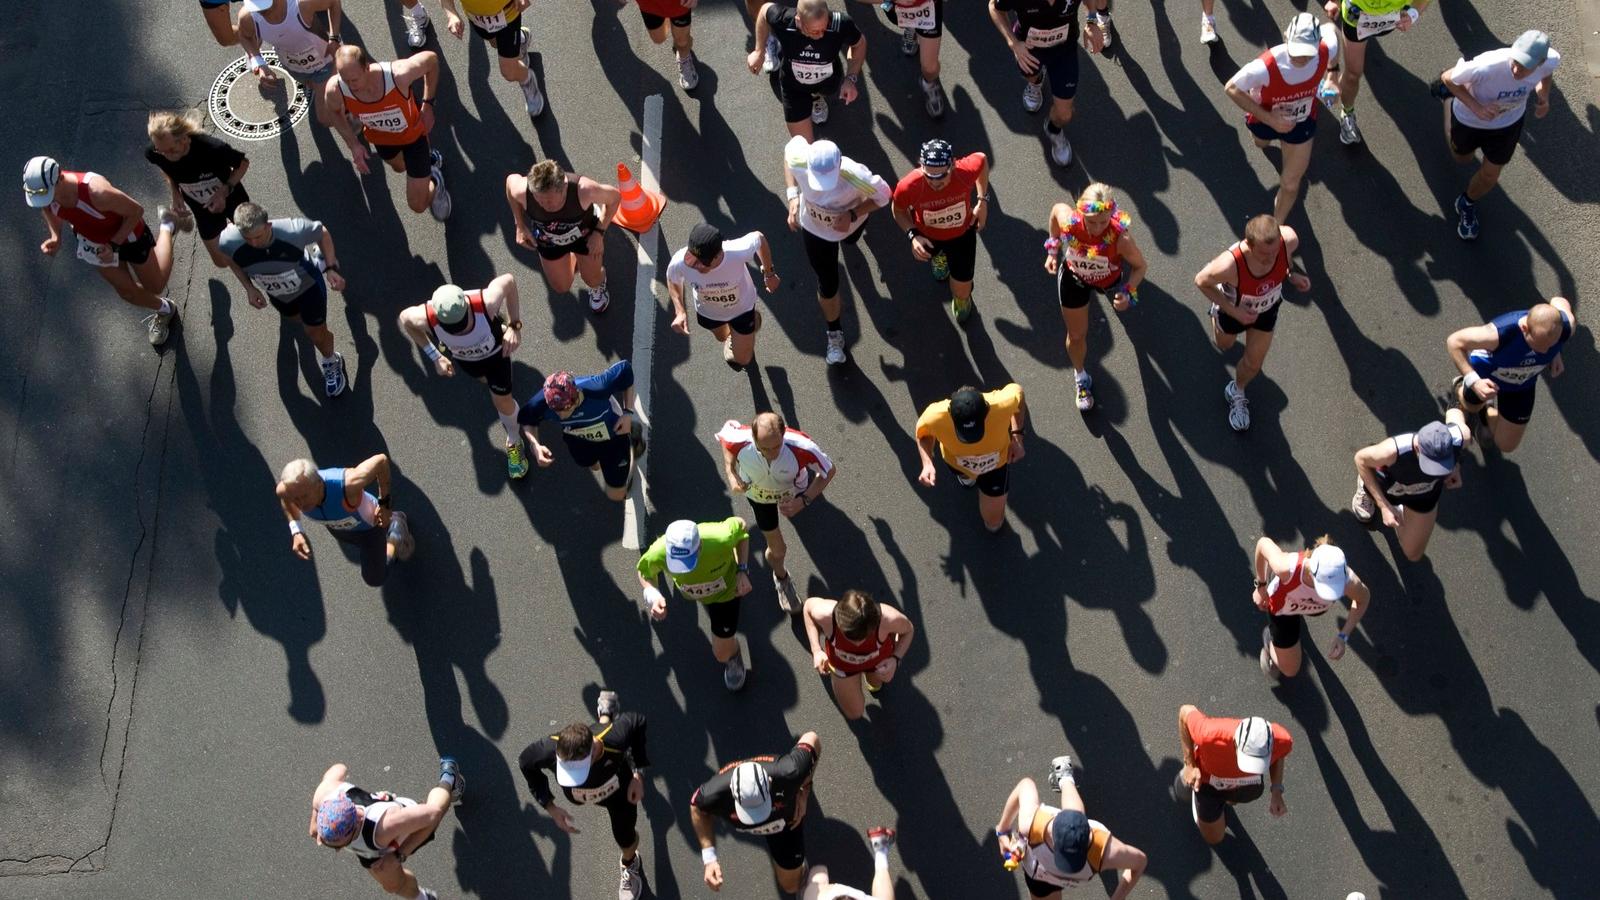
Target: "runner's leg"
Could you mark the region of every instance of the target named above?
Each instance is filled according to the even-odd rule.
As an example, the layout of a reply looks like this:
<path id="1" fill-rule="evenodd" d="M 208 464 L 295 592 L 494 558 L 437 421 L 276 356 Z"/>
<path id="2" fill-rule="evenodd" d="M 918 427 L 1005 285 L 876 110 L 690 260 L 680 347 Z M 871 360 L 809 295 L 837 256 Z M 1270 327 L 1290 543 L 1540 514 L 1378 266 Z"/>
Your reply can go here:
<path id="1" fill-rule="evenodd" d="M 786 557 L 787 547 L 781 529 L 775 529 L 770 531 L 761 531 L 767 545 L 764 553 L 766 561 L 773 575 L 779 578 L 787 578 L 788 574 L 784 564 Z"/>
<path id="2" fill-rule="evenodd" d="M 1252 329 L 1247 330 L 1245 337 L 1245 347 L 1236 369 L 1235 380 L 1241 391 L 1260 373 L 1271 344 L 1274 332 Z"/>
<path id="3" fill-rule="evenodd" d="M 325 359 L 332 357 L 335 351 L 335 340 L 331 330 L 324 324 L 314 325 L 303 325 L 308 337 L 321 357 Z"/>
<path id="4" fill-rule="evenodd" d="M 1438 515 L 1438 506 L 1431 510 L 1419 513 L 1408 508 L 1402 510 L 1399 527 L 1396 531 L 1397 539 L 1406 558 L 1413 562 L 1421 561 Z"/>
<path id="5" fill-rule="evenodd" d="M 576 270 L 582 277 L 586 285 L 592 288 L 602 287 L 606 286 L 606 273 L 604 265 L 603 248 L 603 236 L 602 239 L 602 253 L 574 254 Z"/>
<path id="6" fill-rule="evenodd" d="M 991 532 L 997 532 L 1003 525 L 1005 520 L 1006 500 L 1007 495 L 992 496 L 980 493 L 979 500 L 980 513 L 984 526 Z"/>
<path id="7" fill-rule="evenodd" d="M 918 39 L 920 69 L 923 80 L 930 84 L 938 79 L 941 71 L 940 62 L 940 52 L 942 37 L 930 37 L 919 34 Z"/>
<path id="8" fill-rule="evenodd" d="M 1087 351 L 1086 336 L 1088 320 L 1088 306 L 1076 308 L 1061 307 L 1061 311 L 1065 326 L 1066 335 L 1065 340 L 1066 351 L 1073 369 L 1078 372 L 1084 371 Z"/>
<path id="9" fill-rule="evenodd" d="M 1313 142 L 1308 140 L 1298 144 L 1291 144 L 1280 141 L 1283 168 L 1280 178 L 1280 186 L 1274 202 L 1274 214 L 1279 222 L 1286 222 L 1300 195 L 1304 176 L 1309 164 Z"/>
<path id="10" fill-rule="evenodd" d="M 155 238 L 154 246 L 145 262 L 131 265 L 137 275 L 140 283 L 148 290 L 157 294 L 163 293 L 169 282 L 173 264 L 173 235 L 169 228 L 157 227 L 154 232 Z"/>
<path id="11" fill-rule="evenodd" d="M 571 290 L 577 269 L 577 265 L 574 254 L 569 253 L 557 259 L 552 260 L 540 255 L 541 267 L 547 279 L 551 293 L 556 294 L 564 294 Z"/>
<path id="12" fill-rule="evenodd" d="M 124 264 L 119 266 L 96 268 L 102 279 L 111 285 L 121 299 L 132 305 L 154 311 L 161 309 L 161 296 L 147 289 L 136 279 L 128 266 Z"/>
<path id="13" fill-rule="evenodd" d="M 1481 163 L 1469 182 L 1465 191 L 1467 197 L 1471 202 L 1476 202 L 1492 190 L 1498 183 L 1503 166 L 1492 163 L 1485 159 Z"/>
<path id="14" fill-rule="evenodd" d="M 1367 42 L 1343 41 L 1339 85 L 1342 104 L 1346 110 L 1353 109 L 1359 92 L 1360 83 L 1364 73 L 1364 59 Z"/>
<path id="15" fill-rule="evenodd" d="M 238 40 L 236 26 L 232 17 L 231 7 L 227 2 L 220 5 L 204 7 L 202 11 L 208 27 L 218 45 L 224 47 L 237 46 Z"/>
<path id="16" fill-rule="evenodd" d="M 1514 450 L 1519 446 L 1527 427 L 1525 423 L 1514 423 L 1499 415 L 1491 406 L 1488 414 L 1491 429 L 1497 449 L 1502 453 L 1508 453 Z"/>
<path id="17" fill-rule="evenodd" d="M 829 675 L 830 686 L 834 697 L 842 713 L 847 720 L 858 720 L 864 715 L 865 705 L 864 689 L 859 675 L 841 678 L 836 675 Z"/>

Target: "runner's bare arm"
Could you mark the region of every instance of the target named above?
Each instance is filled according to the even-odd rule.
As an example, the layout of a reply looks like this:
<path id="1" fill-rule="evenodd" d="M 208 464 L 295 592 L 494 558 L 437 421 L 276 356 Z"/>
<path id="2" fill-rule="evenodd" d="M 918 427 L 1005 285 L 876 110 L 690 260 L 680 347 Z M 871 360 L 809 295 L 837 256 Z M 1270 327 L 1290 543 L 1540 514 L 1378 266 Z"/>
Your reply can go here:
<path id="1" fill-rule="evenodd" d="M 1139 880 L 1146 868 L 1148 861 L 1146 854 L 1141 850 L 1122 841 L 1113 836 L 1108 841 L 1100 861 L 1101 871 L 1108 869 L 1120 871 L 1117 888 L 1110 896 L 1111 900 L 1125 900 Z"/>
<path id="2" fill-rule="evenodd" d="M 1269 110 L 1251 97 L 1248 92 L 1238 87 L 1235 82 L 1238 76 L 1237 74 L 1227 82 L 1224 89 L 1227 96 L 1232 102 L 1244 111 L 1263 121 L 1268 121 L 1275 118 Z"/>
<path id="3" fill-rule="evenodd" d="M 598 204 L 604 208 L 599 218 L 598 227 L 602 229 L 609 227 L 619 209 L 621 194 L 619 189 L 612 185 L 597 182 L 585 176 L 579 176 L 578 182 L 580 202 L 588 208 Z"/>
<path id="4" fill-rule="evenodd" d="M 253 15 L 244 12 L 238 17 L 237 30 L 239 45 L 248 56 L 255 57 L 260 55 L 262 46 L 260 38 L 255 25 Z"/>
<path id="5" fill-rule="evenodd" d="M 1196 274 L 1194 284 L 1208 300 L 1231 314 L 1243 312 L 1238 305 L 1220 290 L 1220 284 L 1237 285 L 1236 265 L 1230 252 L 1222 252 Z"/>
<path id="6" fill-rule="evenodd" d="M 389 459 L 385 453 L 378 453 L 370 457 L 357 466 L 346 470 L 345 483 L 346 498 L 347 502 L 351 499 L 350 494 L 354 494 L 357 500 L 367 486 L 376 483 L 380 500 L 390 496 L 391 488 L 391 468 Z"/>
<path id="7" fill-rule="evenodd" d="M 1452 360 L 1460 373 L 1464 375 L 1473 371 L 1468 360 L 1469 353 L 1474 350 L 1492 351 L 1499 346 L 1499 331 L 1493 324 L 1487 324 L 1461 329 L 1449 335 L 1446 341 L 1446 348 Z"/>
<path id="8" fill-rule="evenodd" d="M 847 75 L 858 77 L 865 65 L 867 50 L 867 42 L 864 34 L 857 42 L 849 47 L 846 53 Z"/>
<path id="9" fill-rule="evenodd" d="M 374 842 L 381 846 L 398 846 L 402 856 L 407 856 L 419 846 L 439 820 L 439 808 L 426 803 L 419 803 L 415 805 L 390 809 L 380 820 L 374 834 Z"/>
<path id="10" fill-rule="evenodd" d="M 228 267 L 236 277 L 244 288 L 248 297 L 258 289 L 239 265 L 230 258 L 228 261 Z"/>
<path id="11" fill-rule="evenodd" d="M 417 98 L 419 102 L 430 101 L 436 98 L 440 68 L 437 54 L 425 50 L 415 52 L 409 56 L 391 63 L 391 72 L 397 86 L 406 93 L 415 93 L 414 85 L 418 78 L 423 80 L 422 94 Z"/>
<path id="12" fill-rule="evenodd" d="M 424 306 L 419 304 L 402 310 L 399 315 L 397 321 L 402 330 L 417 348 L 424 348 L 433 344 L 426 322 L 426 314 L 424 310 Z"/>
<path id="13" fill-rule="evenodd" d="M 1256 544 L 1254 556 L 1254 567 L 1256 582 L 1269 582 L 1273 575 L 1285 576 L 1292 570 L 1294 562 L 1293 555 L 1283 552 L 1274 541 L 1264 535 Z"/>
<path id="14" fill-rule="evenodd" d="M 350 123 L 343 100 L 343 95 L 339 88 L 339 79 L 336 74 L 323 85 L 324 105 L 333 127 L 354 154 L 363 149 L 357 133 Z"/>
<path id="15" fill-rule="evenodd" d="M 1036 783 L 1030 777 L 1024 777 L 1015 786 L 1004 804 L 1001 815 L 996 825 L 996 832 L 1011 832 L 1020 824 L 1024 844 L 1026 840 L 1027 823 L 1031 823 L 1034 813 L 1040 805 L 1040 799 Z"/>
<path id="16" fill-rule="evenodd" d="M 901 611 L 887 605 L 880 605 L 882 629 L 895 641 L 896 648 L 893 655 L 896 660 L 904 660 L 916 632 L 915 624 Z"/>
<path id="17" fill-rule="evenodd" d="M 1120 238 L 1118 244 L 1119 252 L 1128 265 L 1128 272 L 1126 280 L 1126 284 L 1128 292 L 1135 292 L 1142 283 L 1146 274 L 1148 267 L 1147 263 L 1131 234 L 1125 232 Z"/>
<path id="18" fill-rule="evenodd" d="M 50 240 L 59 241 L 61 234 L 61 224 L 60 219 L 56 216 L 47 208 L 39 210 L 47 228 L 48 233 Z"/>
<path id="19" fill-rule="evenodd" d="M 520 298 L 514 276 L 510 273 L 503 273 L 495 278 L 484 289 L 483 293 L 486 308 L 491 317 L 499 317 L 508 325 L 521 320 L 520 309 Z"/>
<path id="20" fill-rule="evenodd" d="M 1182 753 L 1182 763 L 1185 768 L 1194 767 L 1196 762 L 1195 746 L 1187 725 L 1187 719 L 1190 714 L 1199 711 L 1197 707 L 1191 704 L 1183 704 L 1178 711 L 1178 731 Z"/>
<path id="21" fill-rule="evenodd" d="M 758 11 L 753 24 L 754 28 L 754 45 L 757 50 L 761 50 L 765 47 L 767 39 L 771 36 L 771 27 L 767 20 L 768 11 L 774 5 L 770 2 L 762 4 Z"/>
<path id="22" fill-rule="evenodd" d="M 1018 408 L 1011 418 L 1010 429 L 1014 435 L 1021 437 L 1020 432 L 1024 431 L 1027 415 L 1027 404 L 1025 394 L 1022 388 L 1018 384 Z"/>
<path id="23" fill-rule="evenodd" d="M 1393 515 L 1394 511 L 1392 504 L 1388 501 L 1376 479 L 1376 470 L 1394 463 L 1398 459 L 1399 454 L 1392 439 L 1384 438 L 1381 442 L 1364 447 L 1356 452 L 1354 460 L 1358 475 L 1366 489 L 1368 495 L 1378 506 Z"/>
<path id="24" fill-rule="evenodd" d="M 1553 76 L 1546 76 L 1535 87 L 1535 99 L 1534 113 L 1536 118 L 1543 118 L 1548 112 L 1551 80 Z"/>
<path id="25" fill-rule="evenodd" d="M 989 0 L 988 7 L 989 17 L 1009 47 L 1015 51 L 1015 47 L 1019 43 L 1012 33 L 1008 14 L 998 9 L 995 0 Z"/>
<path id="26" fill-rule="evenodd" d="M 125 242 L 130 234 L 142 223 L 145 208 L 101 176 L 83 179 L 83 189 L 91 205 L 101 210 L 122 216 L 123 220 L 121 226 L 108 242 L 113 245 Z"/>
<path id="27" fill-rule="evenodd" d="M 699 845 L 702 850 L 714 848 L 716 844 L 715 833 L 715 819 L 710 814 L 691 804 L 690 809 L 691 823 Z"/>
<path id="28" fill-rule="evenodd" d="M 326 12 L 328 16 L 329 26 L 327 34 L 331 39 L 340 33 L 342 22 L 342 0 L 299 0 L 299 6 L 302 11 L 314 13 L 319 12 Z"/>
<path id="29" fill-rule="evenodd" d="M 1370 588 L 1352 571 L 1348 571 L 1348 576 L 1345 594 L 1350 603 L 1349 615 L 1340 632 L 1346 639 L 1353 634 L 1359 623 L 1370 607 L 1371 601 Z"/>
<path id="30" fill-rule="evenodd" d="M 823 653 L 821 627 L 824 622 L 831 622 L 831 617 L 837 601 L 820 597 L 808 597 L 803 604 L 803 622 L 809 646 L 813 654 Z"/>
<path id="31" fill-rule="evenodd" d="M 518 173 L 511 173 L 506 178 L 505 183 L 506 199 L 511 211 L 519 243 L 523 242 L 522 237 L 530 233 L 528 227 L 524 205 L 528 187 L 526 175 Z"/>

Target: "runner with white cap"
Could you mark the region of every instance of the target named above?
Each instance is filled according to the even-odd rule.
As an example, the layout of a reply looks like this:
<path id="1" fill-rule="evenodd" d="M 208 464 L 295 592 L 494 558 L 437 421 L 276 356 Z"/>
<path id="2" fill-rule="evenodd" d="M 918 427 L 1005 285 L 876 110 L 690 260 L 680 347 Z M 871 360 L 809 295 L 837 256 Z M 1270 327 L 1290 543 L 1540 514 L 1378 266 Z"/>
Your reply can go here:
<path id="1" fill-rule="evenodd" d="M 1034 779 L 1023 777 L 1008 797 L 994 830 L 1007 868 L 1020 868 L 1030 895 L 1039 900 L 1061 900 L 1062 889 L 1098 880 L 1103 871 L 1120 872 L 1112 900 L 1122 900 L 1129 895 L 1147 867 L 1146 853 L 1114 837 L 1106 825 L 1087 817 L 1070 756 L 1055 757 L 1048 783 L 1060 792 L 1059 807 L 1043 802 Z"/>
<path id="2" fill-rule="evenodd" d="M 526 476 L 529 466 L 518 418 L 519 406 L 514 396 L 511 357 L 520 345 L 521 322 L 517 284 L 512 273 L 499 275 L 484 288 L 470 292 L 450 283 L 437 287 L 429 301 L 402 310 L 397 321 L 406 334 L 430 360 L 438 374 L 449 377 L 457 371 L 486 384 L 506 437 L 508 475 L 514 480 Z"/>
<path id="3" fill-rule="evenodd" d="M 537 804 L 550 814 L 559 830 L 571 835 L 580 833 L 571 815 L 558 804 L 547 777 L 553 772 L 561 792 L 574 805 L 598 805 L 607 811 L 613 838 L 620 850 L 619 900 L 637 900 L 648 890 L 638 849 L 640 841 L 636 826 L 649 764 L 646 742 L 647 720 L 641 713 L 621 711 L 617 692 L 601 691 L 597 706 L 597 728 L 581 723 L 571 723 L 557 733 L 533 742 L 519 754 L 519 767 Z"/>
<path id="4" fill-rule="evenodd" d="M 1206 843 L 1214 845 L 1220 843 L 1226 832 L 1225 807 L 1255 801 L 1270 784 L 1269 813 L 1279 818 L 1288 812 L 1284 797 L 1284 761 L 1294 745 L 1290 733 L 1282 726 L 1257 716 L 1243 719 L 1206 716 L 1195 705 L 1185 704 L 1178 710 L 1182 768 L 1173 786 L 1174 798 L 1189 796 L 1193 820 Z"/>
<path id="5" fill-rule="evenodd" d="M 1273 214 L 1280 223 L 1285 222 L 1300 196 L 1302 181 L 1310 160 L 1318 106 L 1317 95 L 1325 74 L 1340 55 L 1340 35 L 1331 22 L 1318 23 L 1310 13 L 1298 13 L 1290 19 L 1284 31 L 1285 42 L 1266 50 L 1242 67 L 1224 86 L 1228 98 L 1246 112 L 1246 123 L 1258 149 L 1278 141 L 1282 151 L 1282 165 Z"/>
<path id="6" fill-rule="evenodd" d="M 1324 615 L 1343 598 L 1349 600 L 1350 612 L 1326 655 L 1331 662 L 1341 660 L 1351 635 L 1371 605 L 1370 590 L 1348 566 L 1344 552 L 1324 534 L 1311 548 L 1295 552 L 1282 551 L 1271 538 L 1261 537 L 1255 548 L 1253 599 L 1257 608 L 1269 616 L 1268 624 L 1263 630 L 1259 661 L 1263 674 L 1274 680 L 1296 676 L 1303 660 L 1300 644 L 1303 617 Z"/>
<path id="7" fill-rule="evenodd" d="M 740 833 L 765 836 L 779 889 L 787 893 L 801 892 L 805 855 L 803 824 L 816 767 L 820 757 L 820 738 L 814 730 L 801 735 L 795 746 L 782 756 L 764 755 L 728 764 L 695 791 L 690 800 L 691 821 L 701 850 L 704 882 L 712 891 L 720 891 L 724 882 L 715 847 L 715 824 L 720 818 Z"/>
<path id="8" fill-rule="evenodd" d="M 666 283 L 675 314 L 670 327 L 686 337 L 690 332 L 684 295 L 691 293 L 697 323 L 723 344 L 723 360 L 733 371 L 741 371 L 754 360 L 755 337 L 763 318 L 757 307 L 757 291 L 748 266 L 758 260 L 763 276 L 763 288 L 772 295 L 782 283 L 775 269 L 769 243 L 761 231 L 753 231 L 732 240 L 725 240 L 719 229 L 705 222 L 692 228 L 686 247 L 675 252 L 666 270 Z"/>
<path id="9" fill-rule="evenodd" d="M 244 0 L 236 31 L 239 45 L 247 54 L 251 70 L 263 85 L 276 85 L 280 80 L 261 52 L 264 45 L 270 45 L 276 52 L 278 66 L 285 70 L 310 93 L 316 120 L 326 125 L 332 124 L 324 88 L 334 73 L 333 55 L 341 43 L 342 0 Z M 326 13 L 326 25 L 318 13 Z"/>
<path id="10" fill-rule="evenodd" d="M 713 635 L 712 648 L 715 659 L 724 665 L 724 683 L 729 691 L 739 691 L 745 684 L 747 671 L 737 635 L 741 598 L 753 589 L 748 576 L 749 535 L 744 521 L 736 516 L 718 522 L 698 523 L 686 519 L 672 522 L 663 536 L 655 540 L 640 558 L 635 569 L 650 618 L 659 622 L 667 616 L 667 599 L 656 583 L 664 571 L 683 597 L 699 602 L 705 608 Z"/>
<path id="11" fill-rule="evenodd" d="M 827 324 L 826 363 L 837 366 L 846 360 L 841 322 L 839 248 L 844 243 L 856 244 L 863 234 L 867 216 L 874 210 L 890 205 L 892 193 L 889 183 L 862 164 L 842 155 L 837 144 L 827 140 L 811 143 L 806 137 L 792 137 L 785 148 L 787 197 L 789 229 L 801 231 L 807 258 L 818 279 L 818 301 Z"/>
<path id="12" fill-rule="evenodd" d="M 1445 113 L 1445 128 L 1450 149 L 1458 163 L 1471 163 L 1481 150 L 1482 161 L 1463 191 L 1453 205 L 1458 216 L 1458 236 L 1463 240 L 1476 239 L 1480 227 L 1475 204 L 1497 185 L 1503 167 L 1511 160 L 1520 138 L 1530 97 L 1534 99 L 1534 117 L 1542 118 L 1549 113 L 1551 80 L 1562 56 L 1551 46 L 1547 33 L 1530 29 L 1519 36 L 1511 47 L 1490 50 L 1469 60 L 1462 59 L 1440 75 L 1441 91 L 1453 99 Z"/>
<path id="13" fill-rule="evenodd" d="M 1438 504 L 1445 488 L 1459 488 L 1462 482 L 1458 460 L 1472 437 L 1462 410 L 1454 406 L 1446 411 L 1444 422 L 1433 421 L 1414 432 L 1396 435 L 1357 451 L 1354 458 L 1358 474 L 1357 488 L 1350 505 L 1354 514 L 1364 524 L 1379 522 L 1392 529 L 1405 557 L 1413 562 L 1421 560 L 1438 515 Z"/>

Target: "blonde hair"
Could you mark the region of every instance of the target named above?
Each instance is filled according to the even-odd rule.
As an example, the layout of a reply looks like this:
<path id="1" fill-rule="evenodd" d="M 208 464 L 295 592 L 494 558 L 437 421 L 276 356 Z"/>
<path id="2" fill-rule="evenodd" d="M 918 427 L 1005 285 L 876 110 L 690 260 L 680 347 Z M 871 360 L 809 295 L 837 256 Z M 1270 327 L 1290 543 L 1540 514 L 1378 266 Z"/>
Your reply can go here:
<path id="1" fill-rule="evenodd" d="M 548 193 L 564 185 L 566 179 L 559 163 L 550 159 L 545 159 L 535 164 L 530 170 L 527 177 L 530 186 L 535 193 Z"/>
<path id="2" fill-rule="evenodd" d="M 309 459 L 300 458 L 290 461 L 282 470 L 279 480 L 282 484 L 288 485 L 321 480 L 316 467 Z"/>
<path id="3" fill-rule="evenodd" d="M 1100 182 L 1095 182 L 1088 185 L 1079 196 L 1077 202 L 1080 204 L 1097 202 L 1114 203 L 1115 199 L 1111 186 Z"/>
<path id="4" fill-rule="evenodd" d="M 202 131 L 202 116 L 195 108 L 179 111 L 158 110 L 150 113 L 147 124 L 147 134 L 152 140 L 159 136 L 164 136 L 174 139 L 194 136 Z"/>

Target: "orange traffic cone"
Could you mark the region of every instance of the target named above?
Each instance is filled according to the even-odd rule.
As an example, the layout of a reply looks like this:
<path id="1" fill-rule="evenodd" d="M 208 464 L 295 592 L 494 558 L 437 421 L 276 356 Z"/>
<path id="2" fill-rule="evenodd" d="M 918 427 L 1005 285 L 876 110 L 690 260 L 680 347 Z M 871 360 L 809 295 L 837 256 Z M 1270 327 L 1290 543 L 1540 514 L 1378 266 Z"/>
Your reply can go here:
<path id="1" fill-rule="evenodd" d="M 622 198 L 614 221 L 631 231 L 642 234 L 655 224 L 666 204 L 666 198 L 658 192 L 643 190 L 625 165 L 620 162 L 617 166 L 617 176 Z"/>

